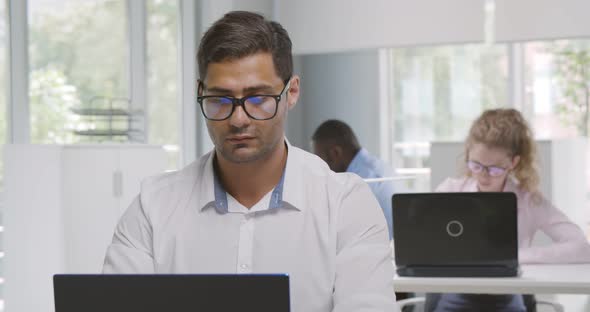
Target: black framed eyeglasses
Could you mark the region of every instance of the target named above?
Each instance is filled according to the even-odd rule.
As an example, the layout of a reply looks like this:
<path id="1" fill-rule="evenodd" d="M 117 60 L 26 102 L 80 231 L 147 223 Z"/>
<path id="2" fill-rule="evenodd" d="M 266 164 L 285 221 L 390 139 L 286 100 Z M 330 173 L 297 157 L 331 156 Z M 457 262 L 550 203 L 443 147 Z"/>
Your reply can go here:
<path id="1" fill-rule="evenodd" d="M 268 120 L 275 117 L 278 109 L 278 105 L 283 95 L 290 87 L 290 79 L 287 79 L 284 86 L 279 95 L 258 94 L 246 96 L 241 98 L 237 98 L 228 96 L 198 96 L 197 101 L 205 118 L 214 121 L 220 121 L 228 119 L 233 113 L 237 105 L 241 106 L 249 118 L 256 120 Z"/>

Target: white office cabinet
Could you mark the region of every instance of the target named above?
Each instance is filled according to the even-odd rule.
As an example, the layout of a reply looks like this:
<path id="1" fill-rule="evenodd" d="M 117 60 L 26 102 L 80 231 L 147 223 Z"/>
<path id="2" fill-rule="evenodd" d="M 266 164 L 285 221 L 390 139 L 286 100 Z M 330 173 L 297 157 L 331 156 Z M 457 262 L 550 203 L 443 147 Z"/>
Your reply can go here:
<path id="1" fill-rule="evenodd" d="M 66 267 L 68 272 L 75 273 L 99 273 L 105 252 L 114 230 L 114 226 L 121 214 L 122 205 L 120 197 L 114 190 L 119 182 L 117 176 L 121 170 L 118 161 L 118 153 L 111 149 L 69 149 L 63 156 L 63 163 L 68 165 L 63 166 L 63 178 L 64 192 L 63 201 L 65 229 L 66 255 Z M 83 258 L 79 254 L 81 250 L 86 250 Z M 88 249 L 88 242 L 93 242 L 93 246 Z"/>
<path id="2" fill-rule="evenodd" d="M 5 312 L 50 311 L 53 300 L 51 273 L 65 271 L 64 238 L 63 230 L 64 226 L 62 210 L 57 207 L 62 195 L 61 172 L 58 165 L 61 161 L 61 152 L 56 148 L 45 146 L 20 146 L 16 148 L 7 145 L 5 149 L 4 190 L 3 220 L 5 229 L 3 235 L 5 256 L 3 271 L 5 279 L 4 290 Z"/>
<path id="3" fill-rule="evenodd" d="M 5 203 L 4 207 L 5 283 L 5 304 L 7 312 L 36 312 L 53 311 L 52 275 L 58 273 L 100 273 L 106 249 L 112 238 L 114 228 L 119 218 L 139 191 L 140 182 L 143 178 L 164 171 L 166 166 L 166 154 L 160 146 L 103 144 L 97 145 L 71 145 L 65 146 L 43 145 L 7 145 L 5 149 Z"/>

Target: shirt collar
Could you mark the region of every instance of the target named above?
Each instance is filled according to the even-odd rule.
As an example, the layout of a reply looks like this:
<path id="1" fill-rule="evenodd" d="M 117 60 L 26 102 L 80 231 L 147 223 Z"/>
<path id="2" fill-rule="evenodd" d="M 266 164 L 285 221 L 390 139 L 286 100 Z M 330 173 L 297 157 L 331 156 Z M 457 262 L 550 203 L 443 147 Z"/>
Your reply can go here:
<path id="1" fill-rule="evenodd" d="M 363 167 L 364 167 L 362 163 L 364 159 L 365 159 L 369 156 L 368 152 L 365 148 L 361 148 L 356 154 L 351 162 L 348 166 L 346 171 L 349 172 L 356 172 Z"/>
<path id="2" fill-rule="evenodd" d="M 300 199 L 301 195 L 297 196 L 296 192 L 301 189 L 300 182 L 300 174 L 295 167 L 300 151 L 296 148 L 291 146 L 289 142 L 285 139 L 288 152 L 286 165 L 280 180 L 273 190 L 268 209 L 276 209 L 289 206 L 301 211 L 301 203 Z M 213 207 L 220 213 L 224 214 L 228 212 L 228 203 L 227 194 L 214 170 L 214 157 L 215 153 L 214 150 L 205 156 L 203 174 L 201 177 L 200 197 L 199 206 L 201 210 L 207 207 Z M 286 184 L 289 188 L 284 188 Z"/>
<path id="3" fill-rule="evenodd" d="M 305 186 L 303 176 L 305 174 L 302 168 L 304 161 L 303 157 L 306 152 L 298 148 L 291 145 L 289 141 L 285 137 L 285 142 L 289 151 L 286 166 L 284 173 L 284 183 L 282 195 L 282 201 L 289 207 L 300 211 L 304 210 Z"/>

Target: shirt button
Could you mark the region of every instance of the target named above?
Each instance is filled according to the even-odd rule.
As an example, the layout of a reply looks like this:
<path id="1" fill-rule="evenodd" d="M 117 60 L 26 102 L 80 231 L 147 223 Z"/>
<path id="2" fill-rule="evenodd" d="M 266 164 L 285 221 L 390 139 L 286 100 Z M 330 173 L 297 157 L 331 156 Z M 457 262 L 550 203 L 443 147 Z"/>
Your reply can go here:
<path id="1" fill-rule="evenodd" d="M 246 264 L 241 264 L 241 268 L 243 269 L 247 269 L 248 267 L 248 265 Z"/>

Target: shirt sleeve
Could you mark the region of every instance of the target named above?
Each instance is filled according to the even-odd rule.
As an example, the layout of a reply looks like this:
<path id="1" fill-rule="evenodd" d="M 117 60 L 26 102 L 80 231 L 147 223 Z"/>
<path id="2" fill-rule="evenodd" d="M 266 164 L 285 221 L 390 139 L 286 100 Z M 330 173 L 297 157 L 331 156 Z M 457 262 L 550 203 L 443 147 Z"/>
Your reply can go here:
<path id="1" fill-rule="evenodd" d="M 366 183 L 359 179 L 348 193 L 344 195 L 339 209 L 335 283 L 334 288 L 334 305 L 333 312 L 356 312 L 360 311 L 371 312 L 399 311 L 396 305 L 393 284 L 394 275 L 391 248 L 389 243 L 387 226 L 379 205 Z"/>
<path id="2" fill-rule="evenodd" d="M 566 215 L 543 197 L 538 205 L 529 204 L 531 214 L 539 229 L 549 236 L 554 242 L 548 246 L 535 246 L 519 250 L 519 261 L 522 263 L 590 263 L 590 245 L 583 232 L 577 225 L 570 221 Z M 529 197 L 528 202 L 533 201 Z"/>
<path id="3" fill-rule="evenodd" d="M 140 199 L 138 196 L 132 203 L 117 225 L 112 242 L 107 250 L 103 269 L 103 273 L 110 273 L 114 274 L 121 273 L 126 273 L 130 274 L 137 273 L 143 273 L 145 274 L 154 273 L 154 267 L 152 243 L 152 228 L 142 208 Z"/>
<path id="4" fill-rule="evenodd" d="M 387 223 L 389 236 L 390 241 L 393 237 L 393 223 L 392 208 L 392 197 L 394 193 L 392 182 L 388 181 L 380 183 L 373 188 L 371 188 L 376 196 L 376 197 L 381 208 Z"/>

